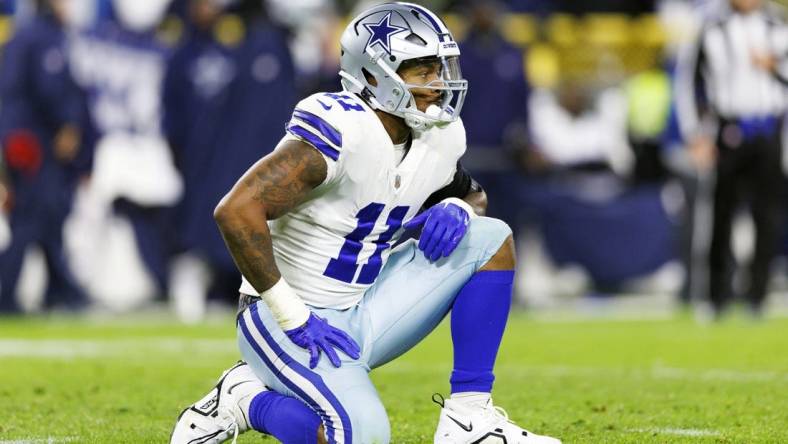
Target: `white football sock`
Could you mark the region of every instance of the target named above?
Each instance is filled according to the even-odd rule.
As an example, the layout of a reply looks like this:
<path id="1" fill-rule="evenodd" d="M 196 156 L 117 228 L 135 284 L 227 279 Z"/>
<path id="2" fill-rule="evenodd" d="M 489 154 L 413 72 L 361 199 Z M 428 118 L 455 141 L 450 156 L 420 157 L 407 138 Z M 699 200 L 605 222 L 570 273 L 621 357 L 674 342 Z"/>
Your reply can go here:
<path id="1" fill-rule="evenodd" d="M 486 392 L 460 392 L 451 394 L 450 398 L 454 401 L 458 402 L 464 406 L 468 407 L 481 408 L 487 405 L 487 404 L 491 398 L 491 394 Z"/>

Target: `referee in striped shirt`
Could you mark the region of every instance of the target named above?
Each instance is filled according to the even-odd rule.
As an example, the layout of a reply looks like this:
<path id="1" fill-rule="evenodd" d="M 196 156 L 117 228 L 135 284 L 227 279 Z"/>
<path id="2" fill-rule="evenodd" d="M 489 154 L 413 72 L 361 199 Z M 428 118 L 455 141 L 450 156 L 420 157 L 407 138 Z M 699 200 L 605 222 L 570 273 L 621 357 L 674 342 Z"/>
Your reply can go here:
<path id="1" fill-rule="evenodd" d="M 679 121 L 683 135 L 688 143 L 691 157 L 699 170 L 716 170 L 716 183 L 713 196 L 714 218 L 709 261 L 709 298 L 716 315 L 720 314 L 733 295 L 732 282 L 731 225 L 737 207 L 744 202 L 749 203 L 755 226 L 755 250 L 750 269 L 749 284 L 745 296 L 753 315 L 760 315 L 768 283 L 770 264 L 777 251 L 784 222 L 784 179 L 782 169 L 781 127 L 788 103 L 788 29 L 775 9 L 759 0 L 730 0 L 715 17 L 706 22 L 693 49 L 680 59 L 677 77 L 677 105 Z"/>

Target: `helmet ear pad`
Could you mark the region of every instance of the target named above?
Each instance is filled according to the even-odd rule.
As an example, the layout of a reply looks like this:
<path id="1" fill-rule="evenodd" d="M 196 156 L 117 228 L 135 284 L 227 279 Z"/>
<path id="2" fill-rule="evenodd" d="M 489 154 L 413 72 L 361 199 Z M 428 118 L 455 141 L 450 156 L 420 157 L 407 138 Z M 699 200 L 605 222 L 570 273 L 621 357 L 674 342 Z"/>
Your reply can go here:
<path id="1" fill-rule="evenodd" d="M 369 57 L 369 62 L 375 65 L 369 68 L 363 65 L 360 67 L 361 75 L 361 83 L 363 83 L 364 89 L 368 90 L 370 94 L 368 98 L 373 105 L 373 107 L 392 114 L 401 115 L 398 111 L 401 107 L 410 103 L 412 99 L 412 95 L 405 85 L 403 81 L 393 69 L 381 61 L 379 56 L 376 54 Z M 373 69 L 376 74 L 372 74 Z"/>
<path id="2" fill-rule="evenodd" d="M 393 77 L 399 81 L 394 83 L 390 82 L 384 83 L 389 87 L 387 91 L 382 91 L 376 77 L 363 66 L 361 72 L 366 84 L 365 87 L 371 94 L 370 100 L 375 108 L 391 114 L 403 117 L 407 125 L 413 129 L 422 131 L 427 129 L 431 126 L 432 122 L 427 118 L 409 113 L 403 115 L 401 112 L 402 105 L 406 105 L 410 108 L 416 108 L 416 103 L 413 94 L 405 87 L 403 82 L 396 73 L 392 73 L 389 77 Z M 391 69 L 383 68 L 384 72 Z M 436 108 L 432 104 L 430 108 Z M 380 101 L 379 98 L 386 98 Z"/>

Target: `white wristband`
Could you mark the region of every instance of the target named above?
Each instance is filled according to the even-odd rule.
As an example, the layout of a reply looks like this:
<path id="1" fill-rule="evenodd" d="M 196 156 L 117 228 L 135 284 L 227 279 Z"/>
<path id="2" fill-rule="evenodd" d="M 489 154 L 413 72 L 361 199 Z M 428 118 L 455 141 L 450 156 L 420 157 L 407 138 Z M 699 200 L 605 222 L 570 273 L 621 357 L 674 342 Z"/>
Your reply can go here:
<path id="1" fill-rule="evenodd" d="M 477 217 L 477 215 L 470 204 L 463 200 L 455 197 L 451 197 L 445 199 L 440 202 L 445 203 L 452 203 L 464 209 L 468 214 L 470 219 Z"/>
<path id="2" fill-rule="evenodd" d="M 309 317 L 311 312 L 300 298 L 284 279 L 282 277 L 274 286 L 260 294 L 260 296 L 270 309 L 273 317 L 284 331 L 290 330 L 298 327 L 304 324 Z"/>

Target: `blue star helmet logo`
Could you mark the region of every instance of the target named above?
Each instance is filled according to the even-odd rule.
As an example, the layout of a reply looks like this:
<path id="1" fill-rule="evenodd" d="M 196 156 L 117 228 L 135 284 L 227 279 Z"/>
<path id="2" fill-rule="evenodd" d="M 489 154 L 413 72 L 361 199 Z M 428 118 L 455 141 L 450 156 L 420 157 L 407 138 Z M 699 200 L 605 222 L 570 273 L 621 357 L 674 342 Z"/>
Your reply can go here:
<path id="1" fill-rule="evenodd" d="M 390 41 L 391 36 L 408 30 L 409 29 L 390 24 L 391 12 L 389 12 L 376 24 L 366 23 L 362 25 L 370 32 L 370 37 L 365 48 L 365 49 L 377 44 L 380 46 L 391 56 Z"/>

